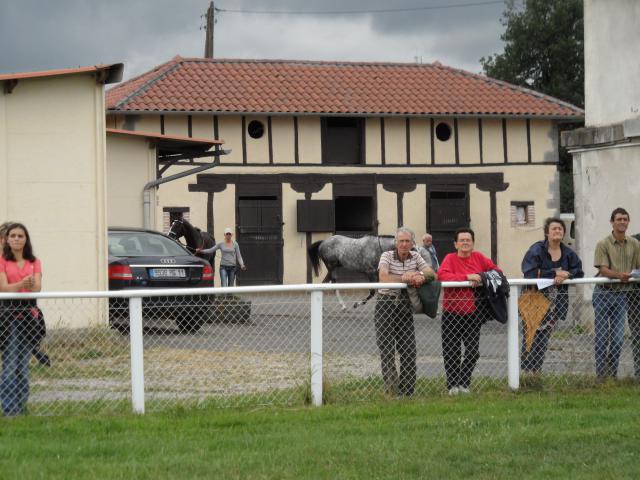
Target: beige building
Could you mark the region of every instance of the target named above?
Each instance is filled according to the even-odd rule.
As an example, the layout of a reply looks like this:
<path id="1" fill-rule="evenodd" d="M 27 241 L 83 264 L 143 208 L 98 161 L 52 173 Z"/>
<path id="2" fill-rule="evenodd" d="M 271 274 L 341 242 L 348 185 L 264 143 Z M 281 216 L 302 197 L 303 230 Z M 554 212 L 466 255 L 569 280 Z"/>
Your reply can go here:
<path id="1" fill-rule="evenodd" d="M 28 227 L 33 241 L 35 254 L 43 262 L 43 289 L 48 291 L 103 290 L 107 288 L 106 221 L 106 182 L 104 84 L 121 81 L 122 63 L 72 69 L 0 75 L 0 196 L 0 219 L 20 221 Z"/>
<path id="2" fill-rule="evenodd" d="M 414 64 L 186 59 L 179 56 L 151 71 L 115 87 L 107 93 L 107 127 L 115 129 L 201 139 L 223 139 L 230 152 L 210 171 L 163 185 L 155 193 L 155 228 L 167 230 L 170 216 L 188 213 L 192 224 L 208 229 L 220 240 L 224 227 L 233 226 L 249 269 L 240 275 L 238 284 L 303 283 L 312 280 L 305 253 L 311 243 L 337 233 L 352 235 L 391 234 L 402 223 L 419 233 L 432 232 L 440 257 L 452 250 L 452 232 L 457 228 L 470 225 L 476 232 L 476 248 L 491 256 L 512 276 L 519 276 L 520 259 L 530 244 L 542 237 L 542 219 L 559 211 L 557 123 L 582 119 L 582 110 L 542 94 L 437 64 Z M 125 202 L 121 202 L 109 216 L 116 223 L 127 215 Z M 173 165 L 166 170 L 167 175 L 204 163 L 196 159 L 188 166 Z M 121 157 L 142 158 L 149 153 L 121 150 Z M 151 174 L 154 165 L 147 163 L 146 170 Z"/>

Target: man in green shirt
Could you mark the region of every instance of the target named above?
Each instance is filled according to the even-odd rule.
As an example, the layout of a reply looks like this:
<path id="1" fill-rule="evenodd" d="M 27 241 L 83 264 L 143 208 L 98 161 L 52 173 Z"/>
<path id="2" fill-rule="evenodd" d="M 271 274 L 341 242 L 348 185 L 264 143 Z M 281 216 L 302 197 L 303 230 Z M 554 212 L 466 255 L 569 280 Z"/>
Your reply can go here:
<path id="1" fill-rule="evenodd" d="M 621 283 L 612 284 L 596 285 L 592 299 L 595 316 L 595 354 L 596 372 L 599 378 L 616 377 L 624 338 L 624 324 L 627 311 L 628 301 L 633 292 L 632 287 L 628 282 L 631 277 L 631 271 L 640 267 L 640 245 L 637 240 L 626 235 L 630 219 L 627 211 L 622 208 L 617 208 L 611 213 L 610 221 L 612 228 L 612 233 L 598 243 L 595 250 L 594 265 L 599 271 L 598 275 L 613 279 L 618 279 Z"/>

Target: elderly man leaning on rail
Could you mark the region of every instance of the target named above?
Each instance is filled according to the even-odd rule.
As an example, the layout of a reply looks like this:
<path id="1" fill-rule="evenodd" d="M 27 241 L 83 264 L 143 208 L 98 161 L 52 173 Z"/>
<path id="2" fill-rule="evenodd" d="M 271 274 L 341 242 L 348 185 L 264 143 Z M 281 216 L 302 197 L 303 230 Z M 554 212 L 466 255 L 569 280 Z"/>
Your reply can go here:
<path id="1" fill-rule="evenodd" d="M 640 268 L 640 244 L 635 238 L 625 235 L 631 218 L 624 208 L 613 209 L 610 218 L 612 233 L 599 242 L 596 247 L 594 257 L 594 266 L 599 270 L 598 275 L 613 279 L 618 279 L 621 283 L 604 284 L 595 286 L 592 300 L 595 317 L 595 334 L 594 343 L 596 371 L 599 380 L 617 377 L 619 360 L 624 340 L 624 320 L 628 311 L 634 312 L 629 318 L 634 330 L 638 329 L 636 324 L 637 314 L 634 310 L 639 307 L 633 300 L 635 291 L 634 286 L 629 284 L 632 271 Z M 634 351 L 634 362 L 638 376 L 638 353 Z"/>
<path id="2" fill-rule="evenodd" d="M 409 396 L 413 394 L 416 381 L 416 342 L 412 307 L 406 290 L 380 289 L 377 297 L 374 316 L 376 333 L 376 342 L 380 352 L 382 374 L 386 391 L 393 395 Z M 432 268 L 417 252 L 412 250 L 415 240 L 414 232 L 406 227 L 399 227 L 395 234 L 395 249 L 382 253 L 378 266 L 380 283 L 403 283 L 418 288 L 427 281 L 435 279 L 436 275 Z M 396 351 L 399 355 L 400 372 L 396 371 L 395 360 Z"/>

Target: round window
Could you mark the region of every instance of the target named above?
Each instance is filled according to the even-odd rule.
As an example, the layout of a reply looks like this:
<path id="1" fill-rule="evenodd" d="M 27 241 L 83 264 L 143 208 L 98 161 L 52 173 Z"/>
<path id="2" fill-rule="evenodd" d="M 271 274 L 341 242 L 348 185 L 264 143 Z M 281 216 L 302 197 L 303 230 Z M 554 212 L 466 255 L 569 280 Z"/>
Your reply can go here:
<path id="1" fill-rule="evenodd" d="M 252 120 L 248 125 L 247 129 L 248 133 L 251 138 L 257 139 L 261 138 L 264 134 L 264 124 L 257 120 Z"/>
<path id="2" fill-rule="evenodd" d="M 446 123 L 442 122 L 437 125 L 435 130 L 436 136 L 440 141 L 448 141 L 451 136 L 451 127 Z"/>

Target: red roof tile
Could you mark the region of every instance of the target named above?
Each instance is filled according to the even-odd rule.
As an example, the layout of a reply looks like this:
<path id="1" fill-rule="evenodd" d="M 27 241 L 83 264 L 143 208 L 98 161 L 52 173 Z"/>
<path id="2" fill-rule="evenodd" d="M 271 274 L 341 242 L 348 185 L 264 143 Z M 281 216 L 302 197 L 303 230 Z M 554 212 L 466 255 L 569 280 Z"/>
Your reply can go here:
<path id="1" fill-rule="evenodd" d="M 176 57 L 170 61 L 109 90 L 106 96 L 106 106 L 111 113 L 120 112 L 148 111 L 258 113 L 306 113 L 363 115 L 380 114 L 403 115 L 511 115 L 529 117 L 580 118 L 584 116 L 584 110 L 549 96 L 480 75 L 443 66 L 437 62 L 433 64 L 373 63 L 301 61 L 208 59 Z"/>

